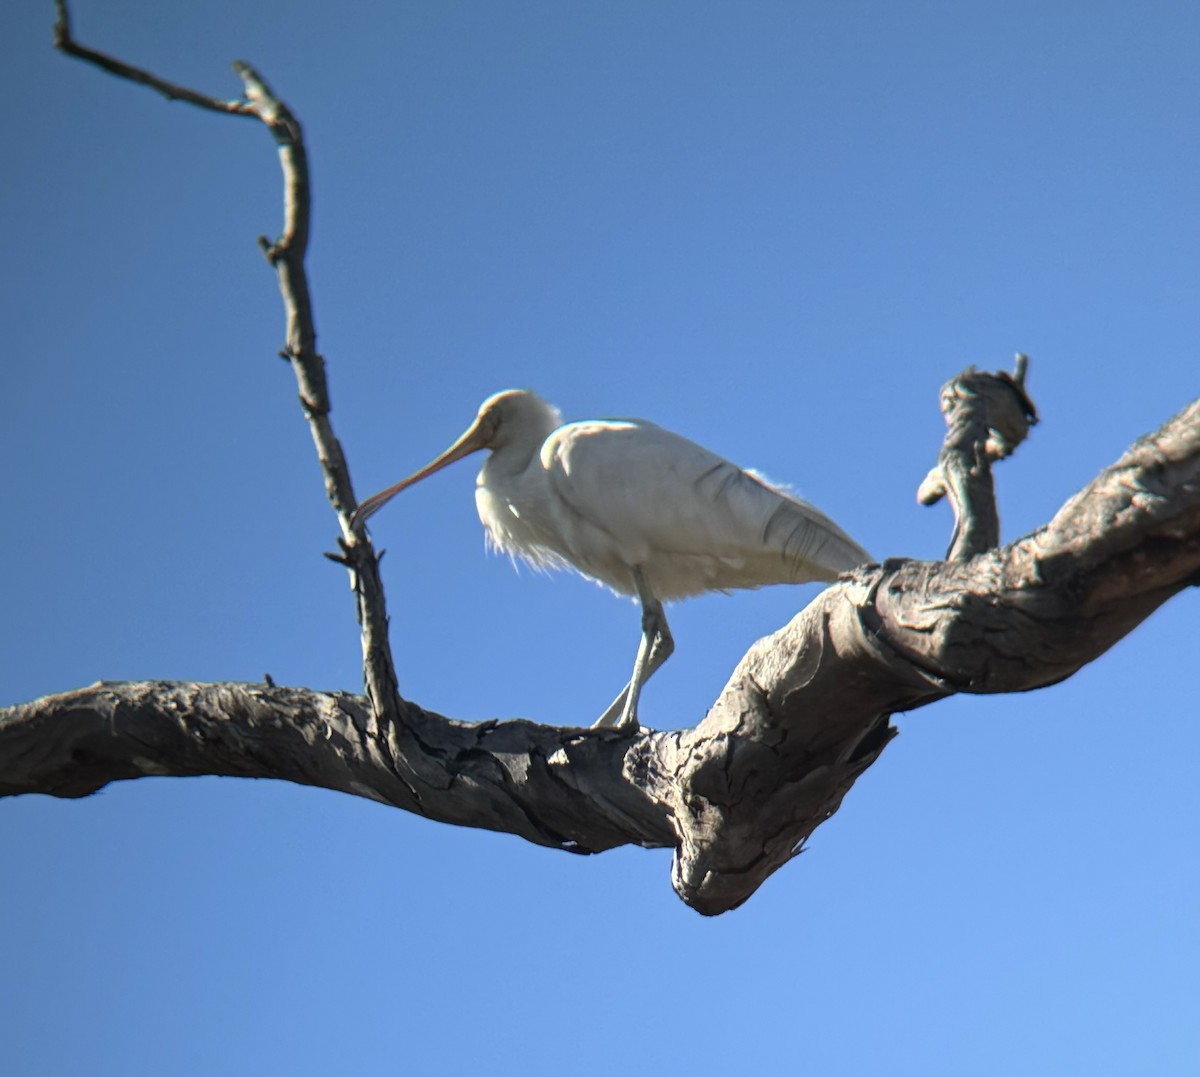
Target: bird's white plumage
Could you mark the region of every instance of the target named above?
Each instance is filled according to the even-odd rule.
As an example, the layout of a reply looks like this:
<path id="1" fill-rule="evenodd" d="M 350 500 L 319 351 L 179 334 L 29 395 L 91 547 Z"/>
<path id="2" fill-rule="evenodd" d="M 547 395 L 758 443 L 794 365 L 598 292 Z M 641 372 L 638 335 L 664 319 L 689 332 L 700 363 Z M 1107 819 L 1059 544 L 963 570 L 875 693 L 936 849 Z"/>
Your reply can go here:
<path id="1" fill-rule="evenodd" d="M 555 429 L 518 468 L 484 464 L 475 490 L 479 515 L 496 547 L 540 566 L 568 565 L 624 594 L 636 593 L 630 568 L 641 566 L 650 589 L 663 601 L 710 591 L 832 579 L 870 557 L 820 511 L 686 439 L 645 420 L 578 421 Z"/>
<path id="2" fill-rule="evenodd" d="M 870 559 L 868 553 L 818 509 L 696 444 L 647 421 L 631 419 L 585 421 L 561 425 L 558 411 L 531 391 L 508 390 L 485 400 L 472 426 L 448 450 L 416 474 L 362 502 L 352 521 L 355 527 L 399 491 L 472 452 L 490 449 L 476 482 L 476 504 L 490 541 L 499 549 L 539 567 L 571 567 L 621 593 L 638 595 L 643 607 L 643 635 L 631 682 L 598 723 L 635 726 L 639 688 L 674 649 L 660 602 L 710 591 L 830 579 Z"/>

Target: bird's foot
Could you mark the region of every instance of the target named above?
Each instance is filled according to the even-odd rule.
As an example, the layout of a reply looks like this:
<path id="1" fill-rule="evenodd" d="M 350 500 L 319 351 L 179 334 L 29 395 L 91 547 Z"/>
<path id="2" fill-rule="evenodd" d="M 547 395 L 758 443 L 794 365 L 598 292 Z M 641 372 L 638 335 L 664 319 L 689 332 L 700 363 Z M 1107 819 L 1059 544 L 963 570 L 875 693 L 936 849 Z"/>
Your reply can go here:
<path id="1" fill-rule="evenodd" d="M 640 723 L 636 717 L 630 720 L 605 721 L 603 716 L 591 725 L 591 729 L 602 729 L 609 728 L 621 733 L 626 733 L 630 735 L 637 734 L 641 729 Z"/>
<path id="2" fill-rule="evenodd" d="M 628 706 L 628 689 L 626 688 L 613 702 L 604 713 L 592 725 L 592 729 L 611 728 L 631 733 L 637 733 L 641 728 L 635 711 Z"/>
<path id="3" fill-rule="evenodd" d="M 641 728 L 639 720 L 636 714 L 622 714 L 620 718 L 615 722 L 614 727 L 618 731 L 627 733 L 631 735 L 638 733 Z"/>

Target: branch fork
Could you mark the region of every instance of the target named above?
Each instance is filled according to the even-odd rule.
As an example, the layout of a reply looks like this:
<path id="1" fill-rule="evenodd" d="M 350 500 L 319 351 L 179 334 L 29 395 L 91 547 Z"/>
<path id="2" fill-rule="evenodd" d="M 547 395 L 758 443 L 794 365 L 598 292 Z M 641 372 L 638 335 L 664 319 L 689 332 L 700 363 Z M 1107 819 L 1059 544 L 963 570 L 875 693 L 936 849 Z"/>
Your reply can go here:
<path id="1" fill-rule="evenodd" d="M 301 126 L 253 68 L 237 63 L 246 97 L 230 103 L 181 87 L 74 42 L 65 0 L 57 0 L 56 44 L 63 52 L 176 100 L 265 123 L 280 148 L 286 217 L 280 240 L 259 243 L 278 276 L 287 319 L 286 357 L 294 370 L 331 503 L 340 521 L 339 552 L 325 555 L 349 569 L 362 639 L 366 697 L 258 684 L 105 683 L 0 710 L 0 796 L 34 792 L 78 798 L 114 781 L 152 774 L 274 777 L 364 796 L 442 821 L 509 832 L 563 851 L 589 854 L 624 844 L 673 848 L 672 885 L 686 904 L 709 916 L 735 908 L 799 851 L 896 734 L 889 717 L 959 692 L 1016 692 L 1061 680 L 1096 657 L 1171 596 L 1200 579 L 1200 399 L 1139 442 L 1036 532 L 1001 548 L 991 466 L 1014 451 L 1038 417 L 1025 388 L 1027 360 L 1018 355 L 1014 375 L 966 370 L 942 388 L 941 405 L 948 429 L 935 466 L 918 490 L 922 504 L 949 498 L 956 520 L 946 562 L 892 560 L 858 569 L 827 589 L 785 627 L 750 648 L 704 721 L 686 730 L 628 734 L 514 720 L 465 723 L 431 713 L 400 697 L 388 642 L 388 621 L 377 555 L 368 538 L 348 526 L 356 503 L 343 451 L 332 429 L 323 358 L 318 354 L 305 262 L 310 211 L 307 161 Z"/>

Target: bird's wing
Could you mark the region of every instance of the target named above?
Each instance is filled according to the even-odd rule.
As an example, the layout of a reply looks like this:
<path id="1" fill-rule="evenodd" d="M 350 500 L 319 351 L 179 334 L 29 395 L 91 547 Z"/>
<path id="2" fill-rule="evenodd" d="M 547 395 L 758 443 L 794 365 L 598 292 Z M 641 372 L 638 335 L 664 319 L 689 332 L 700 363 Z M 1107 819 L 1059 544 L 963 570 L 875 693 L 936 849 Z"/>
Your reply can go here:
<path id="1" fill-rule="evenodd" d="M 870 556 L 823 513 L 693 442 L 645 421 L 578 422 L 558 429 L 544 444 L 540 458 L 554 495 L 571 517 L 573 550 L 562 552 L 583 571 L 623 591 L 631 586 L 610 576 L 627 576 L 630 565 L 641 566 L 659 598 L 681 597 L 707 590 L 834 578 L 838 572 L 868 560 Z M 593 563 L 577 555 L 586 548 Z"/>

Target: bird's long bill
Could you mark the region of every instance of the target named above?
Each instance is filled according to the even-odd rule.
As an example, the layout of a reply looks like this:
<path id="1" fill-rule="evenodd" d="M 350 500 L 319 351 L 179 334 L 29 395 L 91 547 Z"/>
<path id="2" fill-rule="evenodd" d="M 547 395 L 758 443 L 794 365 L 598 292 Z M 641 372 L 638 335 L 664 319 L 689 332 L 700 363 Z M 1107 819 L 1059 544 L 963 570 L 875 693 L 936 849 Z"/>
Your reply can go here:
<path id="1" fill-rule="evenodd" d="M 351 519 L 351 529 L 356 531 L 364 521 L 400 492 L 440 470 L 474 452 L 487 447 L 488 432 L 477 419 L 469 429 L 444 452 L 424 467 L 408 477 L 360 502 Z"/>

